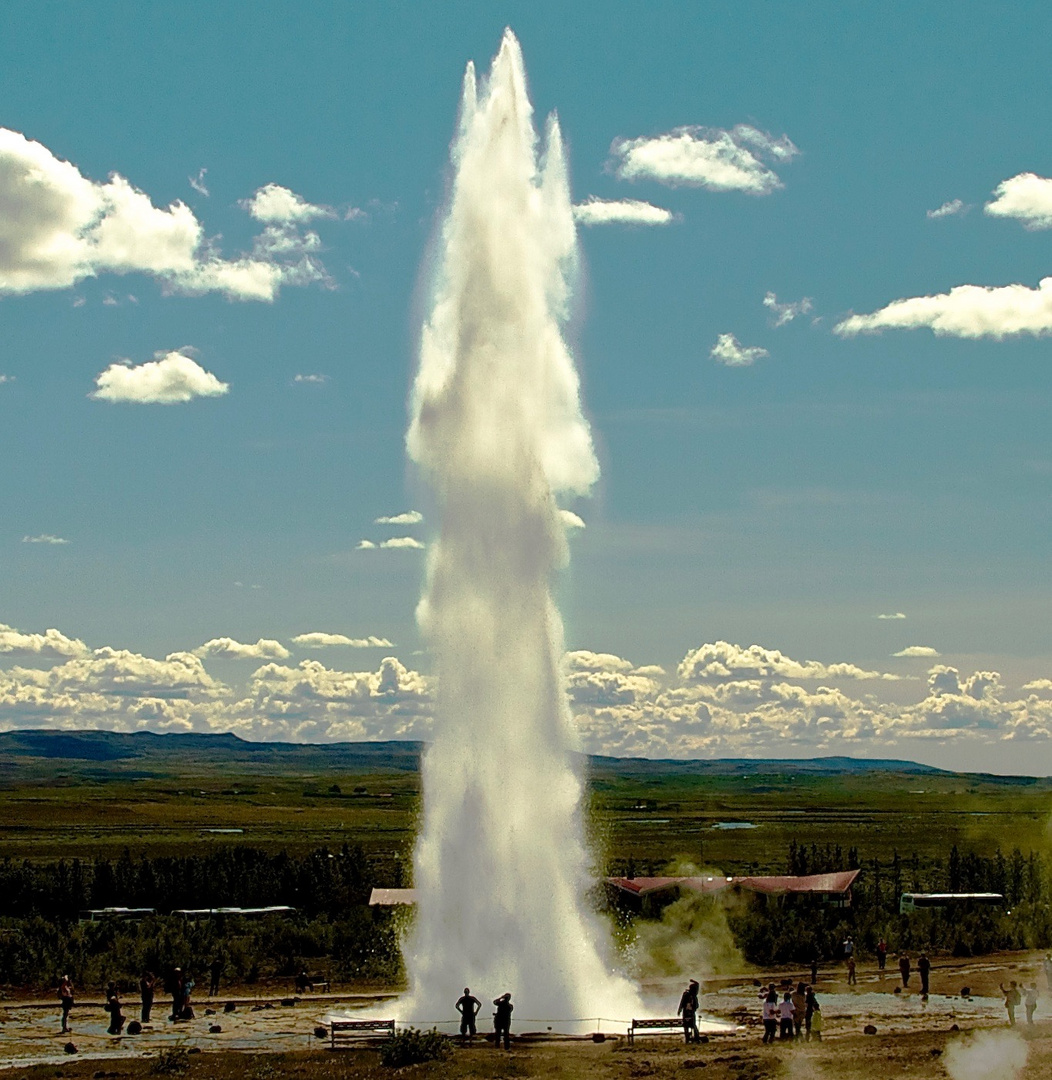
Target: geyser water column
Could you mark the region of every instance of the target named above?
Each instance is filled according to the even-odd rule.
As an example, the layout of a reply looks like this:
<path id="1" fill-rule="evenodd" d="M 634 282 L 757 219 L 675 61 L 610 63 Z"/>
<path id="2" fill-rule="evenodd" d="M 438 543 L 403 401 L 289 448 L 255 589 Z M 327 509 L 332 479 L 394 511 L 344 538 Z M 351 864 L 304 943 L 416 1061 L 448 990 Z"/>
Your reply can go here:
<path id="1" fill-rule="evenodd" d="M 568 311 L 576 238 L 560 133 L 555 117 L 549 119 L 540 157 L 518 41 L 507 30 L 488 78 L 478 88 L 471 64 L 465 75 L 450 201 L 439 240 L 430 310 L 422 332 L 419 369 L 412 393 L 408 451 L 434 489 L 441 522 L 429 555 L 427 579 L 417 616 L 432 650 L 438 682 L 434 736 L 423 762 L 423 823 L 415 854 L 416 920 L 405 951 L 411 990 L 402 1015 L 424 1019 L 446 1017 L 466 984 L 482 1000 L 511 991 L 518 1020 L 630 1015 L 637 1002 L 633 986 L 609 969 L 605 933 L 585 902 L 589 881 L 580 807 L 582 788 L 571 759 L 575 741 L 561 670 L 562 626 L 550 592 L 552 575 L 569 557 L 556 494 L 586 494 L 599 469 L 579 400 L 579 380 L 560 329 Z"/>

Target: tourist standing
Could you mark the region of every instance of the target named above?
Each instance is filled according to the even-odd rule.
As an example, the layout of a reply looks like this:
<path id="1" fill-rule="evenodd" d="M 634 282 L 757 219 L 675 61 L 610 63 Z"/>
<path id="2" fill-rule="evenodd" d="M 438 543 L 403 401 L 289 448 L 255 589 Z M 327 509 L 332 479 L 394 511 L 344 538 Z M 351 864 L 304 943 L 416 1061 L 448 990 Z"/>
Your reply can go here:
<path id="1" fill-rule="evenodd" d="M 123 1014 L 122 1003 L 115 983 L 111 981 L 108 985 L 106 993 L 107 999 L 105 1009 L 110 1013 L 110 1023 L 106 1033 L 113 1035 L 118 1035 L 122 1034 L 125 1018 Z"/>
<path id="2" fill-rule="evenodd" d="M 791 998 L 794 1008 L 794 1012 L 793 1019 L 796 1038 L 800 1038 L 805 1018 L 807 997 L 805 983 L 799 982 L 797 988 Z"/>
<path id="3" fill-rule="evenodd" d="M 882 936 L 877 945 L 876 951 L 879 971 L 883 972 L 886 966 L 887 952 L 887 944 Z"/>
<path id="4" fill-rule="evenodd" d="M 775 1041 L 777 1035 L 779 1015 L 779 1006 L 777 992 L 772 984 L 769 990 L 761 996 L 763 1000 L 762 1009 L 762 1018 L 764 1030 L 763 1043 L 767 1044 Z"/>
<path id="5" fill-rule="evenodd" d="M 906 953 L 901 953 L 898 963 L 902 981 L 903 988 L 907 988 L 911 972 L 911 964 L 910 959 Z"/>
<path id="6" fill-rule="evenodd" d="M 182 1019 L 185 997 L 185 984 L 181 968 L 177 967 L 172 971 L 171 982 L 169 989 L 172 997 L 172 1013 L 170 1019 L 176 1021 Z"/>
<path id="7" fill-rule="evenodd" d="M 150 1023 L 156 980 L 151 972 L 145 971 L 140 978 L 141 1016 L 141 1023 Z"/>
<path id="8" fill-rule="evenodd" d="M 481 1001 L 470 994 L 470 988 L 465 987 L 462 997 L 457 1001 L 455 1007 L 461 1016 L 460 1025 L 460 1034 L 462 1038 L 466 1036 L 475 1037 L 476 1033 L 476 1017 L 482 1006 Z"/>
<path id="9" fill-rule="evenodd" d="M 782 1001 L 779 1006 L 780 1030 L 779 1035 L 780 1039 L 792 1039 L 794 1036 L 794 1025 L 793 1023 L 794 1009 L 791 992 L 786 991 Z"/>
<path id="10" fill-rule="evenodd" d="M 819 1001 L 815 998 L 813 1002 L 813 1013 L 811 1023 L 811 1033 L 815 1041 L 822 1041 L 822 1017 Z"/>
<path id="11" fill-rule="evenodd" d="M 511 1015 L 514 1007 L 511 1001 L 511 993 L 506 993 L 494 1000 L 493 1004 L 496 1008 L 494 1015 L 494 1025 L 496 1037 L 495 1045 L 499 1050 L 502 1040 L 506 1050 L 510 1050 L 510 1031 Z"/>
<path id="12" fill-rule="evenodd" d="M 929 992 L 929 984 L 930 962 L 926 955 L 923 951 L 918 959 L 917 965 L 921 983 L 921 994 L 926 997 Z"/>
<path id="13" fill-rule="evenodd" d="M 1015 1011 L 1020 1003 L 1021 997 L 1016 981 L 1012 980 L 1007 988 L 1001 983 L 1000 988 L 1005 1000 L 1004 1002 L 1008 1017 L 1009 1026 L 1015 1026 Z"/>
<path id="14" fill-rule="evenodd" d="M 1052 991 L 1052 953 L 1048 953 L 1043 962 L 1043 967 L 1046 979 L 1047 988 Z"/>
<path id="15" fill-rule="evenodd" d="M 689 1043 L 700 1041 L 700 1034 L 696 1025 L 696 1019 L 699 1003 L 698 997 L 699 985 L 696 980 L 691 980 L 682 994 L 677 1011 L 677 1015 L 682 1017 L 685 1042 Z"/>
<path id="16" fill-rule="evenodd" d="M 209 997 L 214 997 L 218 995 L 220 987 L 220 981 L 224 965 L 222 958 L 217 955 L 212 961 L 210 967 L 210 978 Z"/>
<path id="17" fill-rule="evenodd" d="M 1025 1004 L 1027 1023 L 1029 1025 L 1033 1025 L 1033 1019 L 1039 998 L 1039 994 L 1036 981 L 1030 986 L 1025 988 Z"/>
<path id="18" fill-rule="evenodd" d="M 856 962 L 853 956 L 849 956 L 847 959 L 847 963 L 848 985 L 856 985 Z"/>
<path id="19" fill-rule="evenodd" d="M 805 1041 L 810 1041 L 814 1015 L 817 1004 L 814 992 L 813 987 L 809 986 L 806 990 L 805 999 L 805 1011 L 804 1015 L 805 1037 Z"/>
<path id="20" fill-rule="evenodd" d="M 61 1010 L 61 1033 L 69 1033 L 69 1015 L 74 1003 L 74 991 L 72 982 L 68 975 L 63 975 L 60 981 L 58 992 Z"/>

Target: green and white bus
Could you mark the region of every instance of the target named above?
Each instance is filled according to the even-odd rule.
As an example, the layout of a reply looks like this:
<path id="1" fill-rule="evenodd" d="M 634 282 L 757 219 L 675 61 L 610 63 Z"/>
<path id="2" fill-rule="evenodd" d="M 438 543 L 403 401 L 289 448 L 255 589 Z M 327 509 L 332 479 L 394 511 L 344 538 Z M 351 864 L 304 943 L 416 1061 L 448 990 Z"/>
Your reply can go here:
<path id="1" fill-rule="evenodd" d="M 927 909 L 947 909 L 957 911 L 963 911 L 981 908 L 1006 908 L 1006 900 L 1002 893 L 903 893 L 900 898 L 900 914 L 908 914 Z"/>

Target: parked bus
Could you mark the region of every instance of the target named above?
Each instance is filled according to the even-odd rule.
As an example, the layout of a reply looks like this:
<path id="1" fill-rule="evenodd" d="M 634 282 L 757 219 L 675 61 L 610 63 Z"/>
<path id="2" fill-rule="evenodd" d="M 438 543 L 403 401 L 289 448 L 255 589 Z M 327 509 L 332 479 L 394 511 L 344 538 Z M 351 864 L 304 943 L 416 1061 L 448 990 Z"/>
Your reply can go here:
<path id="1" fill-rule="evenodd" d="M 284 905 L 274 905 L 263 907 L 220 907 L 204 909 L 177 909 L 172 911 L 172 915 L 182 918 L 187 921 L 195 921 L 214 918 L 213 917 L 254 919 L 275 915 L 290 915 L 295 913 L 297 909 L 293 907 Z"/>
<path id="2" fill-rule="evenodd" d="M 982 908 L 1006 908 L 1005 895 L 997 893 L 902 893 L 900 900 L 900 914 L 909 914 L 919 910 L 932 909 L 947 909 L 956 911 L 971 910 Z"/>
<path id="3" fill-rule="evenodd" d="M 156 909 L 149 908 L 107 907 L 99 909 L 86 909 L 81 911 L 79 917 L 81 921 L 95 922 L 108 920 L 131 921 L 136 921 L 148 918 L 157 914 Z"/>

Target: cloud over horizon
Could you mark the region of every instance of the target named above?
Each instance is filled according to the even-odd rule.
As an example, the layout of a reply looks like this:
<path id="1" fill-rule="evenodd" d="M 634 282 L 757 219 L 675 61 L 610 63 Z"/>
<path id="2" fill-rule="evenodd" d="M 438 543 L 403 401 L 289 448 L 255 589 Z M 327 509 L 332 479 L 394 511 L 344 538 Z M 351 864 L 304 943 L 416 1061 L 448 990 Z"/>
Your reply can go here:
<path id="1" fill-rule="evenodd" d="M 715 191 L 739 191 L 755 195 L 767 195 L 784 185 L 769 163 L 786 164 L 800 152 L 786 135 L 777 138 L 750 125 L 740 124 L 730 130 L 692 126 L 680 127 L 662 135 L 632 139 L 618 138 L 611 144 L 611 163 L 617 178 L 629 180 L 648 179 L 671 186 L 696 186 Z"/>
<path id="2" fill-rule="evenodd" d="M 254 242 L 253 251 L 228 260 L 219 254 L 190 207 L 178 199 L 164 209 L 154 206 L 150 197 L 114 172 L 104 184 L 87 179 L 74 164 L 57 158 L 48 148 L 11 129 L 0 128 L 0 255 L 0 295 L 67 288 L 84 279 L 104 274 L 144 273 L 159 279 L 166 291 L 191 295 L 218 292 L 233 300 L 273 301 L 283 285 L 301 285 L 327 278 L 315 256 L 313 234 L 301 237 L 286 224 L 268 226 Z M 275 203 L 271 196 L 263 206 Z"/>
<path id="3" fill-rule="evenodd" d="M 997 339 L 1024 334 L 1039 336 L 1052 332 L 1052 276 L 1041 280 L 1036 289 L 1019 284 L 1000 286 L 959 285 L 942 294 L 899 299 L 870 314 L 848 316 L 832 328 L 834 333 L 844 338 L 864 333 L 878 333 L 885 329 L 905 329 L 930 328 L 936 336 L 950 336 L 972 339 L 987 337 Z"/>
<path id="4" fill-rule="evenodd" d="M 340 646 L 360 648 L 382 647 L 389 648 L 393 645 L 388 639 L 374 636 L 362 638 L 352 638 L 345 635 L 322 632 L 309 632 L 292 637 L 293 643 L 308 648 L 322 648 Z"/>
<path id="5" fill-rule="evenodd" d="M 1052 229 L 1052 179 L 1041 177 L 1033 173 L 1026 172 L 1002 181 L 994 191 L 994 199 L 985 205 L 984 211 L 987 215 L 1018 220 L 1029 230 Z"/>
<path id="6" fill-rule="evenodd" d="M 592 196 L 582 203 L 574 206 L 573 210 L 575 219 L 582 225 L 589 226 L 612 224 L 651 225 L 666 225 L 674 220 L 673 212 L 644 201 L 627 199 L 619 200 L 605 200 Z"/>
<path id="7" fill-rule="evenodd" d="M 185 403 L 200 397 L 215 397 L 225 395 L 229 390 L 229 384 L 221 382 L 215 375 L 205 370 L 188 354 L 190 350 L 155 353 L 155 360 L 135 366 L 128 362 L 114 362 L 96 377 L 96 390 L 88 394 L 92 399 L 114 403 L 157 404 L 172 404 Z"/>
<path id="8" fill-rule="evenodd" d="M 847 662 L 799 661 L 775 649 L 716 641 L 689 650 L 672 675 L 655 665 L 638 665 L 616 654 L 576 650 L 563 657 L 567 691 L 584 750 L 596 754 L 675 758 L 727 756 L 908 755 L 920 745 L 966 739 L 982 747 L 1020 741 L 1048 746 L 1052 740 L 1052 679 L 1034 679 L 1013 696 L 995 671 L 978 671 L 966 676 L 953 666 L 933 665 L 917 700 L 900 704 L 849 689 L 861 683 L 881 684 L 899 677 Z M 11 655 L 63 661 L 54 666 L 0 668 L 0 728 L 43 727 L 216 732 L 232 731 L 246 739 L 324 742 L 346 740 L 428 738 L 432 720 L 434 681 L 389 655 L 372 671 L 342 671 L 308 659 L 292 667 L 273 658 L 253 671 L 240 689 L 218 681 L 204 668 L 203 659 L 251 658 L 284 649 L 274 638 L 247 644 L 219 637 L 191 652 L 174 652 L 159 661 L 125 649 L 92 649 L 54 629 L 38 636 L 2 627 L 0 645 Z M 317 631 L 292 639 L 306 648 L 351 643 L 379 647 L 386 639 L 352 639 Z"/>
<path id="9" fill-rule="evenodd" d="M 769 356 L 768 350 L 758 346 L 744 347 L 732 333 L 723 333 L 718 336 L 717 342 L 710 351 L 710 357 L 725 366 L 732 367 L 738 367 L 751 366 L 756 360 Z"/>

